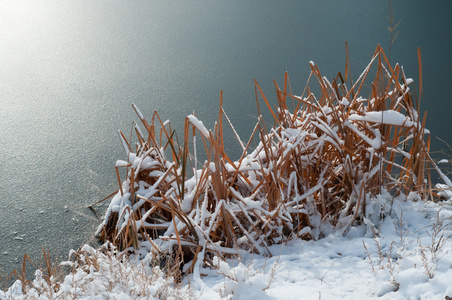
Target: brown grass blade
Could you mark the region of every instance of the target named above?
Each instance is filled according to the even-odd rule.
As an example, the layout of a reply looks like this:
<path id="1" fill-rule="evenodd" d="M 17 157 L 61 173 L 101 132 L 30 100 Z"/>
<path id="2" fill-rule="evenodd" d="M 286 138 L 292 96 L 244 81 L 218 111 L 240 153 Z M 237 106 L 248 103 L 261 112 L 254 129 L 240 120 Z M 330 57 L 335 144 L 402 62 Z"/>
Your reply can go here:
<path id="1" fill-rule="evenodd" d="M 422 77 L 422 62 L 421 53 L 421 49 L 419 46 L 417 49 L 418 58 L 419 76 L 419 89 L 418 104 L 417 106 L 419 109 L 420 105 L 420 101 L 422 93 L 422 86 L 423 88 L 422 82 L 423 84 Z"/>

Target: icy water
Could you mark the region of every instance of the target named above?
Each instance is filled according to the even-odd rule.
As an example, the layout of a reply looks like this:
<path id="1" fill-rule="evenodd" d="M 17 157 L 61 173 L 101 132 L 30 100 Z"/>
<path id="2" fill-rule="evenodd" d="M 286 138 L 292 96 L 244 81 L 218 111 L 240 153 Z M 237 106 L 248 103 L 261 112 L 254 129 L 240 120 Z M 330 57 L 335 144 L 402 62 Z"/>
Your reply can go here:
<path id="1" fill-rule="evenodd" d="M 39 261 L 42 247 L 51 250 L 52 257 L 66 258 L 69 250 L 93 239 L 93 234 L 100 221 L 87 206 L 114 192 L 117 186 L 114 170 L 115 160 L 125 158 L 117 134 L 118 128 L 129 134 L 132 121 L 137 119 L 130 105 L 134 102 L 148 117 L 154 109 L 180 129 L 184 117 L 193 112 L 210 128 L 216 118 L 220 90 L 224 90 L 224 107 L 242 138 L 247 139 L 256 120 L 253 80 L 257 79 L 269 99 L 274 99 L 273 78 L 282 83 L 284 72 L 288 70 L 294 93 L 301 94 L 309 73 L 308 61 L 314 61 L 325 76 L 331 78 L 345 67 L 345 40 L 349 46 L 353 76 L 358 76 L 379 43 L 389 52 L 388 1 L 216 1 L 107 1 L 13 0 L 0 2 L 0 264 L 4 274 L 21 267 L 25 252 L 34 260 Z M 428 129 L 452 145 L 450 113 L 452 89 L 449 78 L 451 68 L 451 23 L 452 5 L 446 1 L 393 1 L 395 21 L 402 21 L 398 27 L 399 35 L 392 48 L 390 61 L 404 65 L 407 75 L 417 80 L 417 46 L 422 48 L 424 93 L 422 99 L 424 108 L 429 110 Z M 228 147 L 233 154 L 235 145 L 229 135 Z M 445 146 L 435 141 L 433 146 L 438 150 Z M 98 206 L 101 215 L 108 203 Z"/>

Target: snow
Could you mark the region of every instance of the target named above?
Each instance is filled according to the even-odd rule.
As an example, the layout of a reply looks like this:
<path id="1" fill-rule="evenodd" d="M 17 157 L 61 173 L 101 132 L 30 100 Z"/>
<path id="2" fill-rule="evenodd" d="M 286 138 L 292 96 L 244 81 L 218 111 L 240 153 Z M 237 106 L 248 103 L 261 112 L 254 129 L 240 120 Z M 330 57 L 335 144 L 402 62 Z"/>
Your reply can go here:
<path id="1" fill-rule="evenodd" d="M 145 119 L 144 118 L 143 114 L 141 112 L 135 104 L 132 104 L 133 107 L 141 120 Z"/>
<path id="2" fill-rule="evenodd" d="M 410 118 L 396 111 L 390 110 L 385 111 L 376 111 L 366 112 L 364 116 L 356 114 L 349 115 L 349 120 L 362 121 L 374 122 L 384 124 L 408 127 L 412 127 L 414 124 L 410 119 Z"/>
<path id="3" fill-rule="evenodd" d="M 347 107 L 348 105 L 349 107 L 350 102 L 346 99 L 348 98 L 343 97 L 341 101 L 340 100 L 340 104 Z"/>
<path id="4" fill-rule="evenodd" d="M 193 115 L 188 115 L 187 118 L 192 125 L 202 133 L 205 137 L 209 137 L 210 136 L 208 131 L 204 125 L 202 121 L 201 121 Z"/>
<path id="5" fill-rule="evenodd" d="M 52 276 L 50 288 L 41 271 L 36 272 L 33 287 L 27 286 L 18 280 L 5 291 L 0 291 L 0 299 L 183 299 L 338 299 L 444 299 L 452 296 L 451 278 L 452 274 L 452 199 L 441 202 L 420 201 L 419 195 L 412 194 L 395 198 L 386 192 L 370 200 L 366 207 L 366 215 L 361 225 L 352 227 L 345 236 L 340 230 L 316 241 L 291 240 L 286 244 L 269 246 L 272 257 L 253 254 L 242 255 L 240 259 L 221 260 L 214 256 L 213 261 L 217 269 L 205 269 L 198 263 L 193 274 L 187 275 L 179 285 L 171 278 L 166 277 L 159 267 L 152 267 L 152 252 L 140 261 L 133 259 L 123 261 L 86 245 L 82 247 L 80 261 L 89 261 L 88 257 L 96 257 L 96 264 L 76 265 L 73 260 L 64 264 L 75 268 L 74 272 L 65 276 L 59 283 Z M 53 288 L 58 284 L 60 289 Z"/>
<path id="6" fill-rule="evenodd" d="M 118 167 L 126 167 L 130 165 L 128 162 L 121 160 L 117 160 L 115 166 Z"/>

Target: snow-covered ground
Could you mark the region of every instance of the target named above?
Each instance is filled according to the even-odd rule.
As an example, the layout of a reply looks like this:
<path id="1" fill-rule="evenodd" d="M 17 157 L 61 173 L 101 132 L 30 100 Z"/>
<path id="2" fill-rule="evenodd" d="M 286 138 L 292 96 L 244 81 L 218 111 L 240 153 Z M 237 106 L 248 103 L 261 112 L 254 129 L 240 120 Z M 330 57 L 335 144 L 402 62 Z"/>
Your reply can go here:
<path id="1" fill-rule="evenodd" d="M 78 258 L 89 262 L 49 288 L 42 274 L 38 271 L 32 287 L 27 285 L 23 294 L 21 281 L 17 281 L 5 292 L 0 291 L 0 299 L 177 299 L 365 299 L 377 297 L 384 299 L 450 299 L 452 292 L 452 200 L 435 203 L 423 201 L 415 201 L 417 197 L 410 197 L 406 202 L 399 198 L 393 199 L 388 193 L 370 201 L 366 208 L 366 216 L 361 225 L 355 226 L 344 236 L 340 230 L 317 241 L 292 240 L 285 245 L 273 245 L 270 249 L 272 257 L 250 255 L 225 262 L 215 259 L 218 269 L 202 269 L 184 278 L 182 283 L 176 284 L 170 279 L 165 277 L 158 267 L 150 268 L 151 256 L 139 262 L 120 262 L 111 255 L 104 254 L 86 245 Z"/>

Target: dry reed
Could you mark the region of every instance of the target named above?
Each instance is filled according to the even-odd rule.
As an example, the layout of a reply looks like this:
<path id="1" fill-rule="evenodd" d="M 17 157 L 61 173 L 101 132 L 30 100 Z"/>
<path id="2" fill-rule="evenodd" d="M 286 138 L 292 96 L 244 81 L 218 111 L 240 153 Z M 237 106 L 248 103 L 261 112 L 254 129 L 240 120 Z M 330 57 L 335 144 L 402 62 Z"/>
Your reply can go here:
<path id="1" fill-rule="evenodd" d="M 437 168 L 429 155 L 430 135 L 425 127 L 426 113 L 421 119 L 418 102 L 412 96 L 409 86 L 412 80 L 407 78 L 399 65 L 391 67 L 382 49 L 378 46 L 369 64 L 354 83 L 349 78 L 348 52 L 344 77 L 341 73 L 331 82 L 324 78 L 315 64 L 310 62 L 311 71 L 307 85 L 301 97 L 291 94 L 287 73 L 281 90 L 275 82 L 278 105 L 274 110 L 256 81 L 255 87 L 259 113 L 259 98 L 263 101 L 274 118 L 275 126 L 268 130 L 261 117 L 248 143 L 244 144 L 238 139 L 244 151 L 239 160 L 233 162 L 224 150 L 223 125 L 227 122 L 234 129 L 222 107 L 222 94 L 218 118 L 214 130 L 210 132 L 194 115 L 186 116 L 183 143 L 179 144 L 169 122 L 163 122 L 155 111 L 149 123 L 135 105 L 132 105 L 144 127 L 144 132 L 136 123 L 134 127 L 138 142 L 135 150 L 120 131 L 120 138 L 127 156 L 127 161 L 118 161 L 116 167 L 119 185 L 119 190 L 112 200 L 98 233 L 101 241 L 109 241 L 120 249 L 138 253 L 137 248 L 144 247 L 151 251 L 172 253 L 183 263 L 182 272 L 192 272 L 196 264 L 212 265 L 213 254 L 222 257 L 238 254 L 242 250 L 271 255 L 267 246 L 285 241 L 294 236 L 307 239 L 319 239 L 327 228 L 341 228 L 345 232 L 365 215 L 366 202 L 386 188 L 395 194 L 417 192 L 423 197 L 432 197 L 428 164 Z M 201 141 L 207 158 L 202 168 L 197 168 L 197 146 Z M 121 184 L 118 168 L 127 168 L 127 179 Z M 317 82 L 321 93 L 316 96 L 311 91 L 311 81 Z M 252 139 L 258 136 L 260 142 L 254 150 L 249 149 Z M 288 102 L 293 104 L 292 111 L 288 107 Z"/>

